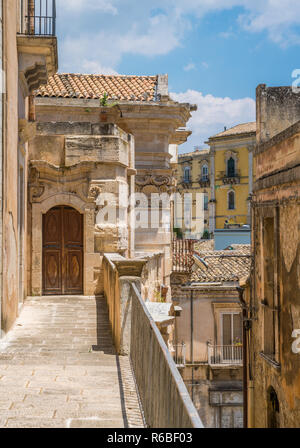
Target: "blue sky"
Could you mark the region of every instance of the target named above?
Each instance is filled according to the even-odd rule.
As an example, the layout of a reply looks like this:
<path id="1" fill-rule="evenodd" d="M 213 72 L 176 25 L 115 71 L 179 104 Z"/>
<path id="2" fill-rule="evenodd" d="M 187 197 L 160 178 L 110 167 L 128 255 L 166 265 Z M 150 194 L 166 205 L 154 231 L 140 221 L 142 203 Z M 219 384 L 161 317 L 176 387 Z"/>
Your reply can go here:
<path id="1" fill-rule="evenodd" d="M 292 85 L 292 71 L 300 67 L 300 0 L 294 0 L 92 0 L 57 0 L 59 52 L 59 72 L 153 75 L 160 73 L 168 73 L 171 96 L 176 100 L 197 104 L 198 108 L 188 125 L 193 131 L 193 135 L 180 151 L 184 152 L 193 150 L 194 146 L 204 146 L 205 139 L 227 127 L 243 122 L 255 121 L 255 89 L 258 84 L 277 85 Z"/>

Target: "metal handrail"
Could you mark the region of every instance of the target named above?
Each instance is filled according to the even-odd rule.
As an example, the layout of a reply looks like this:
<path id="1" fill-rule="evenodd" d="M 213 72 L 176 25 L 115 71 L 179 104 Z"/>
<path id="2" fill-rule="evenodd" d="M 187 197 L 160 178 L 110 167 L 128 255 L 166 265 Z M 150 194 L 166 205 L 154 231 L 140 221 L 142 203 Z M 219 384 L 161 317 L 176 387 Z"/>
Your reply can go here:
<path id="1" fill-rule="evenodd" d="M 230 345 L 214 345 L 208 344 L 208 362 L 210 365 L 225 364 L 229 365 L 234 364 L 242 364 L 243 360 L 243 348 L 242 344 Z"/>
<path id="2" fill-rule="evenodd" d="M 56 36 L 56 0 L 27 0 L 27 13 L 22 21 L 21 26 L 20 34 L 40 36 Z"/>

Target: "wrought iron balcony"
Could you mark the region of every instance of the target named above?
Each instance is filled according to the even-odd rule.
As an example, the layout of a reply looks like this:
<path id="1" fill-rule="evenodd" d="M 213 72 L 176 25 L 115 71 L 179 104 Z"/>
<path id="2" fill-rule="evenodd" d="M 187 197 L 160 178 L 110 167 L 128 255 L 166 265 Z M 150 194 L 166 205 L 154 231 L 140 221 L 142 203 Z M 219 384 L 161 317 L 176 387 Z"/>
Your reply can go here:
<path id="1" fill-rule="evenodd" d="M 181 344 L 177 344 L 173 346 L 173 351 L 171 351 L 175 363 L 177 367 L 184 367 L 186 364 L 186 347 L 185 343 L 182 342 Z"/>
<path id="2" fill-rule="evenodd" d="M 243 348 L 241 344 L 237 345 L 208 345 L 208 365 L 242 365 L 243 359 Z"/>
<path id="3" fill-rule="evenodd" d="M 204 188 L 209 186 L 210 185 L 210 181 L 209 176 L 200 176 L 199 180 L 199 184 L 201 188 Z"/>
<path id="4" fill-rule="evenodd" d="M 181 185 L 184 187 L 189 188 L 192 184 L 192 178 L 190 177 L 186 177 L 182 176 L 179 182 L 180 186 Z"/>
<path id="5" fill-rule="evenodd" d="M 20 34 L 30 35 L 37 36 L 56 36 L 56 0 L 23 0 L 21 6 L 23 19 L 21 19 L 20 30 Z"/>
<path id="6" fill-rule="evenodd" d="M 231 184 L 239 184 L 240 182 L 240 176 L 241 178 L 240 172 L 241 171 L 237 170 L 233 173 L 229 174 L 228 173 L 224 171 L 220 172 L 220 176 L 219 179 L 222 180 L 222 181 L 224 185 Z"/>

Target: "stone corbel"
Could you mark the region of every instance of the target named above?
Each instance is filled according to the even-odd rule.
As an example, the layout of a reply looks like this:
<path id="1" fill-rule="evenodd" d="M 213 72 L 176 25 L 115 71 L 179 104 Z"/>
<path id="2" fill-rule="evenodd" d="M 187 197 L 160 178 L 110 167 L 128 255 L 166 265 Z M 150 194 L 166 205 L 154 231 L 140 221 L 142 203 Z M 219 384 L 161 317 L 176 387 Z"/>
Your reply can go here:
<path id="1" fill-rule="evenodd" d="M 36 123 L 34 122 L 29 122 L 25 119 L 19 119 L 19 140 L 21 144 L 24 144 L 34 138 L 36 134 Z"/>

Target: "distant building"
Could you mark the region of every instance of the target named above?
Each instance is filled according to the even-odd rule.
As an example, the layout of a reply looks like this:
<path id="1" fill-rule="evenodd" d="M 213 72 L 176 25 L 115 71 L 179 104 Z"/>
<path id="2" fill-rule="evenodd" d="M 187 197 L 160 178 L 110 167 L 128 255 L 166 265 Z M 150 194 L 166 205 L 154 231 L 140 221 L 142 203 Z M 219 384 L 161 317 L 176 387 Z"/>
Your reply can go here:
<path id="1" fill-rule="evenodd" d="M 204 232 L 209 230 L 209 211 L 210 189 L 210 162 L 209 149 L 198 149 L 193 152 L 183 154 L 178 156 L 178 161 L 176 173 L 177 187 L 177 192 L 182 195 L 190 193 L 192 196 L 191 211 L 190 216 L 194 223 L 195 221 L 204 220 L 202 232 L 194 231 L 187 227 L 184 217 L 188 212 L 187 207 L 183 205 L 183 210 L 175 209 L 174 227 L 182 230 L 182 233 L 185 238 L 193 238 L 198 239 L 202 238 Z M 204 195 L 200 204 L 201 210 L 196 207 L 196 198 L 197 193 L 201 193 Z"/>
<path id="2" fill-rule="evenodd" d="M 253 208 L 253 236 L 252 249 L 254 256 L 253 271 L 249 282 L 245 284 L 246 291 L 244 299 L 247 306 L 244 319 L 248 335 L 249 346 L 246 351 L 249 355 L 247 360 L 248 402 L 247 423 L 249 427 L 287 427 L 300 428 L 300 344 L 296 342 L 300 335 L 300 146 L 300 95 L 293 92 L 292 87 L 268 87 L 261 85 L 257 88 L 257 144 L 254 157 L 256 169 L 256 181 L 254 185 Z"/>
<path id="3" fill-rule="evenodd" d="M 207 143 L 210 147 L 210 186 L 209 227 L 211 234 L 216 229 L 237 229 L 243 226 L 250 224 L 250 196 L 252 192 L 254 175 L 253 168 L 253 151 L 256 141 L 256 123 L 250 122 L 251 123 L 240 124 L 234 127 L 209 138 Z"/>
<path id="4" fill-rule="evenodd" d="M 184 268 L 173 272 L 171 276 L 171 283 L 173 303 L 182 309 L 180 316 L 176 320 L 174 356 L 179 369 L 205 427 L 228 428 L 234 428 L 243 427 L 243 389 L 242 385 L 243 369 L 242 322 L 242 309 L 240 305 L 238 288 L 240 279 L 249 275 L 251 263 L 250 245 L 234 245 L 223 251 L 214 251 L 211 242 L 197 242 L 194 246 L 194 263 L 191 270 L 184 272 Z M 182 366 L 182 351 L 184 347 L 185 362 Z"/>

